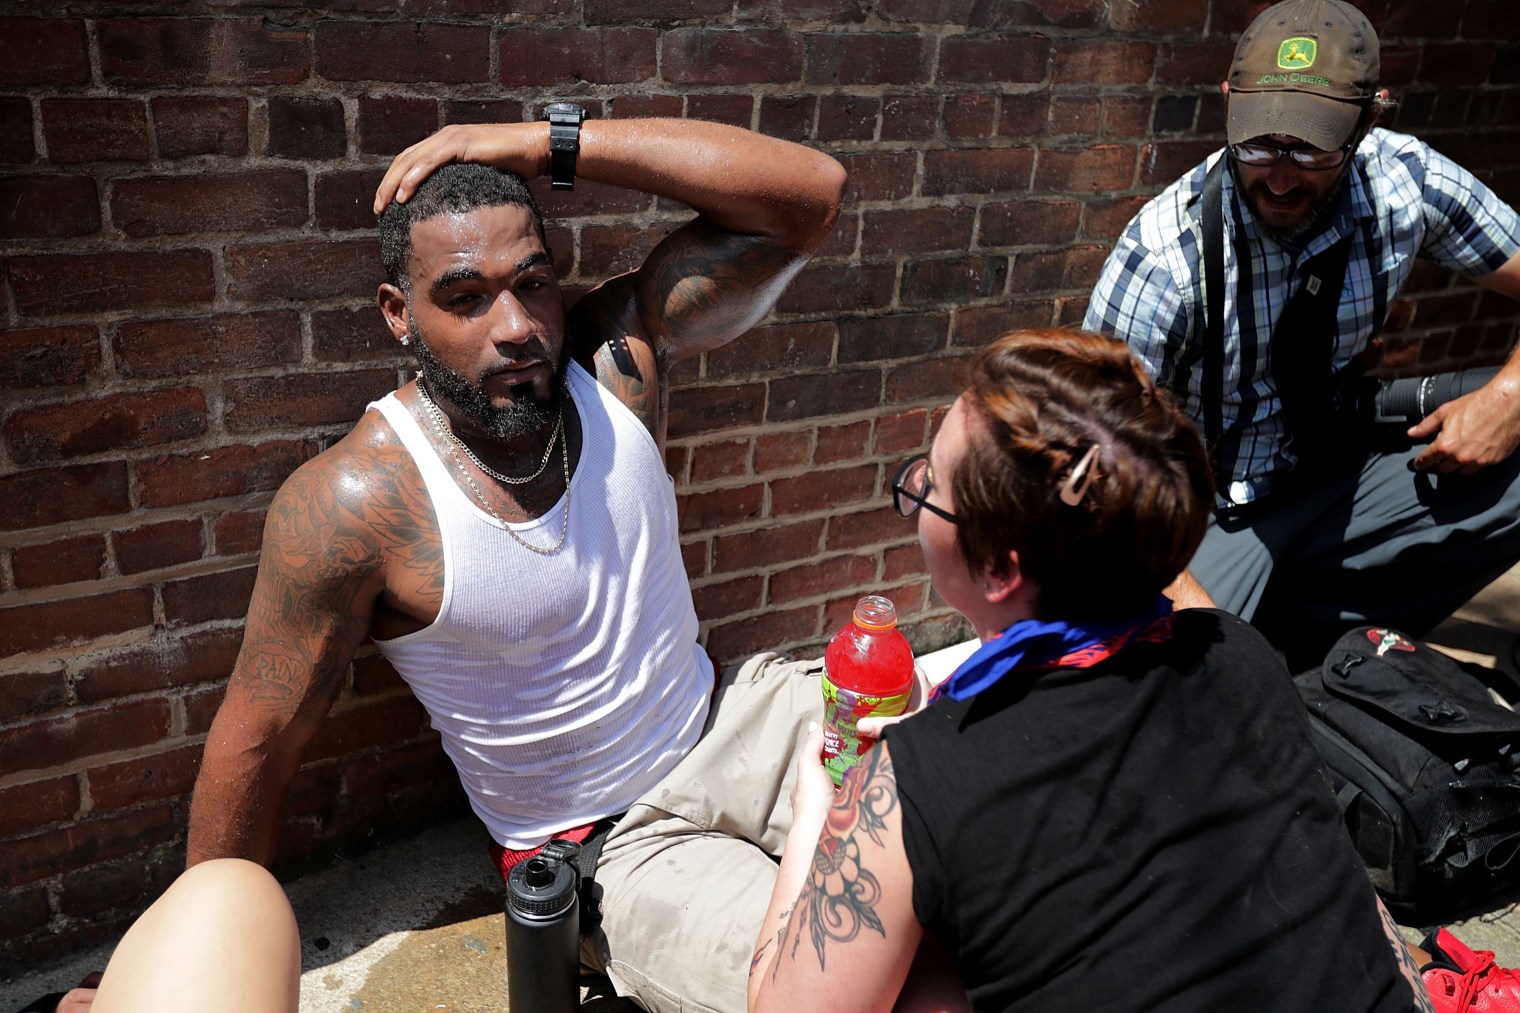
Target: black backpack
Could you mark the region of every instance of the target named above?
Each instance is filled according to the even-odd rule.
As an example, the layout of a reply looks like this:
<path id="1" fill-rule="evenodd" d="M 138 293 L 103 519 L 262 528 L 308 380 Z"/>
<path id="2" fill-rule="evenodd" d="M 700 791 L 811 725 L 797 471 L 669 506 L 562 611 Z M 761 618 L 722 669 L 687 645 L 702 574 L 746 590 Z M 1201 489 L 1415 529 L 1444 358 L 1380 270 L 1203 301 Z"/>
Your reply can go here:
<path id="1" fill-rule="evenodd" d="M 1520 900 L 1520 789 L 1520 716 L 1492 700 L 1486 685 L 1447 656 L 1397 632 L 1378 627 L 1360 627 L 1342 635 L 1319 668 L 1294 677 L 1307 706 L 1313 739 L 1323 758 L 1352 839 L 1390 913 L 1402 924 L 1427 927 L 1469 917 Z"/>

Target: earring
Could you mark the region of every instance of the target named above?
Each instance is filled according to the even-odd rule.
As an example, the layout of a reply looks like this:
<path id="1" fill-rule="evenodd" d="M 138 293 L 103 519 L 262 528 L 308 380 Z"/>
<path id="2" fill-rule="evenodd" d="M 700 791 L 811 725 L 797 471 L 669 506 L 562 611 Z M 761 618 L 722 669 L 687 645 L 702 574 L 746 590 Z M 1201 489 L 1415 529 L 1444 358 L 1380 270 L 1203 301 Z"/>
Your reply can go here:
<path id="1" fill-rule="evenodd" d="M 408 336 L 402 335 L 399 339 L 401 345 L 405 346 L 409 346 L 410 340 Z"/>

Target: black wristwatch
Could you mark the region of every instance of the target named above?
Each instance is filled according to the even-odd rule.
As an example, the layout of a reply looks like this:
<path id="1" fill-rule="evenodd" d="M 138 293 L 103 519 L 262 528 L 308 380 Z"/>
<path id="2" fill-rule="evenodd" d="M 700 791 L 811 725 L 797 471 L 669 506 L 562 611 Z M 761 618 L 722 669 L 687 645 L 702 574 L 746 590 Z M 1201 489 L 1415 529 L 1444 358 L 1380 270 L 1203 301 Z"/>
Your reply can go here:
<path id="1" fill-rule="evenodd" d="M 578 156 L 581 124 L 586 115 L 584 108 L 572 103 L 557 102 L 547 105 L 541 117 L 550 123 L 551 185 L 554 190 L 573 190 Z"/>

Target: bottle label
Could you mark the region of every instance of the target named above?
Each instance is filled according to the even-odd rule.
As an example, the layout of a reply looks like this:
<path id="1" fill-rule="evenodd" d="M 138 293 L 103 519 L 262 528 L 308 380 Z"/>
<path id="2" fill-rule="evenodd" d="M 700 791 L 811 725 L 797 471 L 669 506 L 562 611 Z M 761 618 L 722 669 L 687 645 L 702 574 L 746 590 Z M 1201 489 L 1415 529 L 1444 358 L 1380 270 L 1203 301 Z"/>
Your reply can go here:
<path id="1" fill-rule="evenodd" d="M 825 670 L 822 682 L 824 709 L 823 733 L 824 737 L 823 756 L 824 764 L 836 786 L 840 785 L 846 771 L 857 763 L 861 755 L 874 742 L 874 738 L 859 736 L 856 723 L 862 718 L 881 715 L 894 716 L 906 711 L 911 689 L 900 694 L 886 696 L 855 692 L 835 685 Z"/>

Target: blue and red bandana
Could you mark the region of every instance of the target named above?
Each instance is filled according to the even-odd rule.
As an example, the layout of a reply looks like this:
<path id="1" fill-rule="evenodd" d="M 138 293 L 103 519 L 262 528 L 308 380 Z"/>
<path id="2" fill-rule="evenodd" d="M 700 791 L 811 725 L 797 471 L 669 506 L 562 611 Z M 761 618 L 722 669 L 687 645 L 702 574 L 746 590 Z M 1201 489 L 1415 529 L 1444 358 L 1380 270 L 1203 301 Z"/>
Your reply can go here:
<path id="1" fill-rule="evenodd" d="M 1171 600 L 1159 595 L 1149 612 L 1140 619 L 1105 623 L 1078 624 L 1027 619 L 1016 622 L 984 644 L 955 670 L 950 678 L 936 688 L 931 699 L 947 696 L 956 700 L 965 700 L 988 688 L 1013 671 L 1041 671 L 1059 668 L 1087 668 L 1107 659 L 1132 643 L 1153 643 L 1165 641 L 1171 636 L 1173 615 Z"/>

